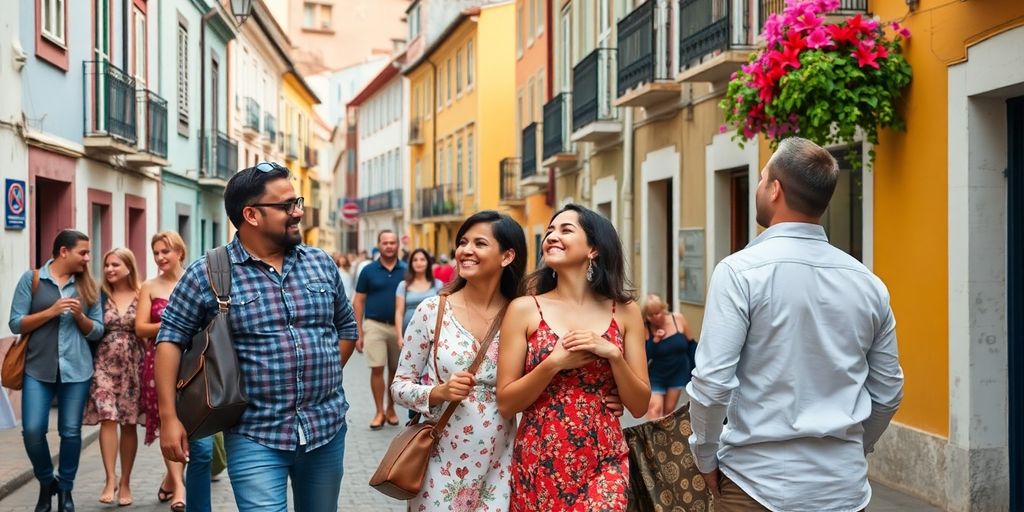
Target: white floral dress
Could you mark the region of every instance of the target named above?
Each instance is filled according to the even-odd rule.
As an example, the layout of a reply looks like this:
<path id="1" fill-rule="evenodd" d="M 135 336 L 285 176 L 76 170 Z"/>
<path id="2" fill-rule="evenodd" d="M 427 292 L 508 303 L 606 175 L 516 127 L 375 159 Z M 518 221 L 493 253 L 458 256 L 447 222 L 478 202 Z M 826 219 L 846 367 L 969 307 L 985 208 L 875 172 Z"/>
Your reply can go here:
<path id="1" fill-rule="evenodd" d="M 515 429 L 515 421 L 503 419 L 498 410 L 495 391 L 497 366 L 498 336 L 488 347 L 487 355 L 476 374 L 476 387 L 469 397 L 461 402 L 451 417 L 429 462 L 422 492 L 410 502 L 409 510 L 416 512 L 435 511 L 474 511 L 507 512 L 510 499 L 510 469 Z M 447 403 L 429 407 L 428 400 L 430 390 L 439 382 L 433 360 L 433 339 L 440 297 L 433 297 L 425 300 L 419 305 L 405 333 L 404 346 L 391 390 L 396 403 L 435 420 L 442 414 Z M 461 326 L 448 306 L 445 311 L 438 340 L 437 367 L 445 382 L 454 372 L 467 370 L 476 356 L 478 344 L 468 330 Z"/>

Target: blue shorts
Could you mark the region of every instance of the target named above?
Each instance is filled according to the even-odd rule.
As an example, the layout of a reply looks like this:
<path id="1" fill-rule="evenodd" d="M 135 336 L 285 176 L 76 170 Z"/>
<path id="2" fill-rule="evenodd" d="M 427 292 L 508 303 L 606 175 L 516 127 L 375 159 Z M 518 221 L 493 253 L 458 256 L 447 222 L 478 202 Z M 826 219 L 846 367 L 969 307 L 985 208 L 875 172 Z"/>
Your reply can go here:
<path id="1" fill-rule="evenodd" d="M 660 375 L 650 375 L 650 380 L 651 390 L 653 394 L 658 394 L 665 395 L 667 390 L 682 390 L 690 380 L 690 373 L 687 371 L 677 371 L 668 376 Z"/>

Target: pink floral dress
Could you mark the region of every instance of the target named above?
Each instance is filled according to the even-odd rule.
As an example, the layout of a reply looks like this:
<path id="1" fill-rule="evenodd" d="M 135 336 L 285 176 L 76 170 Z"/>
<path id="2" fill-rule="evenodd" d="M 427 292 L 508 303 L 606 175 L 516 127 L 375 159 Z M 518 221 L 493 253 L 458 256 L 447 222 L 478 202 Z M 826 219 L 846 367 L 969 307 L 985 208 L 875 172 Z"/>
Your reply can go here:
<path id="1" fill-rule="evenodd" d="M 140 402 L 139 369 L 143 359 L 143 346 L 140 340 L 135 334 L 135 325 L 137 298 L 133 300 L 123 315 L 119 314 L 118 307 L 111 298 L 107 298 L 104 314 L 105 335 L 98 346 L 94 364 L 94 375 L 82 424 L 95 425 L 102 421 L 113 421 L 122 425 L 136 425 L 140 413 Z"/>
<path id="2" fill-rule="evenodd" d="M 514 421 L 504 419 L 498 411 L 495 390 L 497 367 L 498 337 L 488 346 L 487 355 L 476 374 L 476 389 L 456 408 L 429 462 L 422 492 L 410 501 L 409 510 L 414 512 L 433 511 L 507 512 L 510 495 L 510 467 L 515 426 Z M 391 390 L 396 403 L 434 419 L 439 418 L 448 403 L 430 407 L 428 401 L 430 391 L 439 380 L 434 363 L 432 345 L 440 297 L 430 297 L 419 305 L 405 333 L 404 346 Z M 445 382 L 454 372 L 466 370 L 474 360 L 479 343 L 456 319 L 449 306 L 445 311 L 438 340 L 437 367 Z"/>
<path id="3" fill-rule="evenodd" d="M 157 396 L 155 388 L 155 340 L 146 340 L 146 348 L 145 355 L 141 369 L 141 412 L 145 417 L 146 431 L 144 441 L 147 446 L 159 437 L 160 420 L 157 402 Z M 153 298 L 151 304 L 150 322 L 161 322 L 162 314 L 168 303 L 167 299 L 161 298 Z"/>

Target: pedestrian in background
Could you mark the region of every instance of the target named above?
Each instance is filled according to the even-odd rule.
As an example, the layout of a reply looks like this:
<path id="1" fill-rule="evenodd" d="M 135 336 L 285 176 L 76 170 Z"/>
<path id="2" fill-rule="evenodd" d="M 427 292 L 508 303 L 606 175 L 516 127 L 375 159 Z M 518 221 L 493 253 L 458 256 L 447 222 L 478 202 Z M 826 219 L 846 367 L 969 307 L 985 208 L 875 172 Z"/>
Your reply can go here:
<path id="1" fill-rule="evenodd" d="M 53 243 L 52 256 L 38 271 L 38 287 L 33 294 L 34 271 L 26 271 L 15 286 L 10 313 L 9 328 L 14 334 L 33 333 L 26 348 L 21 405 L 24 445 L 40 488 L 35 512 L 49 512 L 52 507 L 52 495 L 58 495 L 58 511 L 74 511 L 72 491 L 81 453 L 81 425 L 93 374 L 92 343 L 103 337 L 103 315 L 96 285 L 88 271 L 91 248 L 89 238 L 81 232 L 67 229 L 58 233 Z M 56 396 L 60 441 L 58 473 L 56 477 L 46 436 L 49 424 L 50 406 Z"/>
<path id="2" fill-rule="evenodd" d="M 156 336 L 162 324 L 162 317 L 172 292 L 177 286 L 184 271 L 183 265 L 186 260 L 187 249 L 180 235 L 172 230 L 155 234 L 151 240 L 151 247 L 158 270 L 157 276 L 143 283 L 139 293 L 139 305 L 136 318 L 136 334 L 147 340 L 142 377 L 142 411 L 145 416 L 146 432 L 144 443 L 149 446 L 160 434 L 161 418 L 156 391 L 155 372 Z M 159 502 L 171 502 L 171 510 L 184 511 L 187 496 L 190 511 L 194 510 L 205 511 L 210 509 L 210 465 L 212 458 L 212 442 L 207 438 L 194 444 L 189 463 L 188 477 L 185 476 L 185 468 L 181 463 L 165 458 L 166 472 L 157 491 Z"/>
<path id="3" fill-rule="evenodd" d="M 395 294 L 395 326 L 400 350 L 404 342 L 404 335 L 416 309 L 423 300 L 438 295 L 444 285 L 440 280 L 434 278 L 432 268 L 433 261 L 429 253 L 425 249 L 419 248 L 412 252 L 406 271 L 405 279 L 397 286 Z"/>
<path id="4" fill-rule="evenodd" d="M 224 190 L 225 211 L 238 233 L 225 248 L 231 263 L 231 336 L 249 405 L 237 424 L 224 432 L 229 476 L 239 511 L 287 511 L 289 479 L 296 512 L 319 512 L 337 509 L 343 471 L 347 404 L 342 383 L 342 368 L 354 350 L 355 320 L 335 263 L 325 251 L 302 244 L 303 197 L 296 196 L 287 167 L 265 162 L 234 174 Z M 196 442 L 190 442 L 175 409 L 175 386 L 183 349 L 189 349 L 194 336 L 218 313 L 219 306 L 210 285 L 204 255 L 189 265 L 171 296 L 157 338 L 157 387 L 162 422 L 161 450 L 170 460 L 183 461 L 194 458 Z"/>
<path id="5" fill-rule="evenodd" d="M 348 255 L 337 252 L 333 257 L 341 276 L 346 298 L 351 301 L 354 297 L 354 282 L 352 272 L 352 265 Z"/>
<path id="6" fill-rule="evenodd" d="M 495 397 L 498 345 L 498 333 L 487 348 L 487 355 L 475 375 L 466 372 L 491 324 L 509 301 L 520 295 L 526 264 L 526 240 L 521 227 L 509 216 L 493 211 L 482 211 L 468 218 L 457 232 L 457 256 L 462 262 L 460 274 L 451 287 L 444 311 L 440 311 L 438 297 L 427 298 L 418 306 L 405 334 L 406 341 L 392 390 L 397 403 L 437 421 L 450 401 L 461 401 L 441 435 L 434 456 L 430 457 L 421 493 L 410 501 L 409 510 L 472 512 L 486 510 L 493 512 L 507 511 L 510 494 L 508 471 L 511 461 L 515 422 L 500 415 Z M 438 315 L 443 315 L 437 346 L 433 346 Z M 425 257 L 425 251 L 418 249 L 413 254 L 413 265 L 417 266 L 417 258 Z M 428 260 L 421 263 L 429 270 Z"/>
<path id="7" fill-rule="evenodd" d="M 373 430 L 380 430 L 386 422 L 391 425 L 398 425 L 399 421 L 390 392 L 390 385 L 397 367 L 400 350 L 396 329 L 396 291 L 406 274 L 406 264 L 398 258 L 398 237 L 392 230 L 382 230 L 377 236 L 379 259 L 371 261 L 358 276 L 354 308 L 359 334 L 355 349 L 364 354 L 371 372 L 370 385 L 377 411 L 369 426 Z M 387 370 L 387 378 L 385 381 L 385 366 Z"/>
<path id="8" fill-rule="evenodd" d="M 832 197 L 840 171 L 831 153 L 808 140 L 795 137 L 783 140 L 762 171 L 755 195 L 757 223 L 768 228 L 742 250 L 725 258 L 715 268 L 708 289 L 701 343 L 697 347 L 695 368 L 688 390 L 693 433 L 689 440 L 698 467 L 716 498 L 717 512 L 765 510 L 807 511 L 864 509 L 872 498 L 865 458 L 888 425 L 902 398 L 903 374 L 898 362 L 894 317 L 885 285 L 857 260 L 830 244 L 820 220 Z"/>
<path id="9" fill-rule="evenodd" d="M 667 306 L 659 295 L 649 294 L 644 304 L 643 313 L 647 327 L 646 351 L 648 363 L 648 371 L 652 394 L 646 418 L 651 419 L 659 418 L 675 410 L 685 386 L 690 380 L 690 374 L 693 367 L 690 355 L 690 344 L 694 343 L 686 319 L 681 313 L 669 311 Z"/>
<path id="10" fill-rule="evenodd" d="M 441 280 L 445 284 L 452 282 L 457 276 L 457 272 L 455 266 L 454 255 L 454 251 L 453 251 L 450 259 L 448 254 L 442 254 L 434 272 L 435 277 Z"/>
<path id="11" fill-rule="evenodd" d="M 104 335 L 97 348 L 94 364 L 94 374 L 83 421 L 87 425 L 100 425 L 99 444 L 105 475 L 105 484 L 98 499 L 99 503 L 112 504 L 116 498 L 119 506 L 131 505 L 133 501 L 130 485 L 131 475 L 138 447 L 137 424 L 140 413 L 140 371 L 145 351 L 144 342 L 135 334 L 136 312 L 138 304 L 139 282 L 135 257 L 129 249 L 116 247 L 103 256 L 103 278 L 101 288 L 101 303 L 103 307 Z M 121 477 L 118 481 L 115 468 L 119 452 L 121 457 Z"/>
<path id="12" fill-rule="evenodd" d="M 627 288 L 621 243 L 612 224 L 598 213 L 572 203 L 554 214 L 542 242 L 544 266 L 530 276 L 528 288 L 533 295 L 513 300 L 503 323 L 497 390 L 498 405 L 504 417 L 510 419 L 522 411 L 522 421 L 516 437 L 511 474 L 513 511 L 554 510 L 626 510 L 629 477 L 628 450 L 619 421 L 604 405 L 604 399 L 617 387 L 623 404 L 637 418 L 647 412 L 650 396 L 644 348 L 645 330 L 639 307 Z"/>

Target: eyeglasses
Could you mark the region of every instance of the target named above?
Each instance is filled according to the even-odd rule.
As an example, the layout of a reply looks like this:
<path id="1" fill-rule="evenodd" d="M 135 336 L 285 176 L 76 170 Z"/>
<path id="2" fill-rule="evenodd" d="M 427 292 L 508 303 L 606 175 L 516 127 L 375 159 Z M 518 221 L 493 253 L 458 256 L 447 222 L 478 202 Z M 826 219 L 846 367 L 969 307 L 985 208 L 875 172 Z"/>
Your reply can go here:
<path id="1" fill-rule="evenodd" d="M 276 170 L 282 170 L 290 172 L 287 168 L 275 162 L 265 162 L 267 161 L 256 164 L 253 168 L 260 172 L 264 173 L 269 172 Z"/>
<path id="2" fill-rule="evenodd" d="M 296 208 L 304 211 L 304 198 L 300 196 L 288 201 L 277 203 L 258 203 L 247 205 L 253 207 L 271 207 L 283 210 L 289 215 L 293 214 Z"/>

